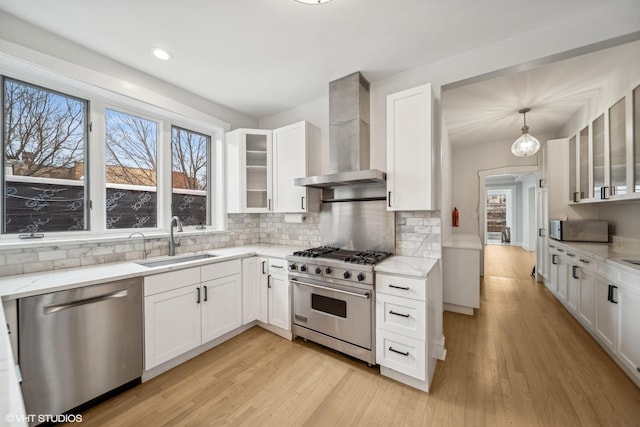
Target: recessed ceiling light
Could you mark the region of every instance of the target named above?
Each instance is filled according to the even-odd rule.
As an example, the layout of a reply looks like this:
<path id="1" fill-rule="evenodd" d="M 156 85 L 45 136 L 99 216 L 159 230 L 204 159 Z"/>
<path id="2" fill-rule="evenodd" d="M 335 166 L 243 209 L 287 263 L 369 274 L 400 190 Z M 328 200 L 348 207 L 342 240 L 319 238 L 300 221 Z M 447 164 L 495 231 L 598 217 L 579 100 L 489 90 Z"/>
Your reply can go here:
<path id="1" fill-rule="evenodd" d="M 328 2 L 332 0 L 295 0 L 298 2 L 308 4 L 320 4 Z"/>
<path id="2" fill-rule="evenodd" d="M 164 60 L 168 60 L 172 58 L 172 54 L 169 52 L 161 48 L 154 47 L 150 49 L 152 53 L 157 59 Z"/>

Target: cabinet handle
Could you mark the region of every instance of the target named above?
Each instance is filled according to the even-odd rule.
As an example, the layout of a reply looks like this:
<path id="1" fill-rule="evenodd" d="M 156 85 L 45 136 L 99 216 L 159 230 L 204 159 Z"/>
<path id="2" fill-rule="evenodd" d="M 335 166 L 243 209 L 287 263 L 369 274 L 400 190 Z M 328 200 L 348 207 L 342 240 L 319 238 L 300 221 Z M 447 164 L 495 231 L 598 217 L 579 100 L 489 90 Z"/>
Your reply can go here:
<path id="1" fill-rule="evenodd" d="M 266 265 L 266 261 L 262 261 L 262 273 L 263 275 L 266 274 L 266 269 L 265 271 Z"/>
<path id="2" fill-rule="evenodd" d="M 607 299 L 610 303 L 612 299 L 612 290 L 611 285 L 608 285 L 608 294 Z"/>
<path id="3" fill-rule="evenodd" d="M 301 209 L 305 210 L 303 209 L 305 209 L 304 203 L 305 201 L 305 197 L 303 195 L 301 198 Z"/>
<path id="4" fill-rule="evenodd" d="M 553 254 L 552 257 L 552 264 L 557 265 L 556 259 L 557 255 L 555 254 Z"/>
<path id="5" fill-rule="evenodd" d="M 391 207 L 391 191 L 389 191 L 388 194 L 388 207 Z"/>
<path id="6" fill-rule="evenodd" d="M 543 179 L 539 179 L 538 186 L 539 184 L 539 188 L 543 188 Z"/>
<path id="7" fill-rule="evenodd" d="M 557 251 L 560 252 L 564 252 L 564 249 L 558 248 Z"/>
<path id="8" fill-rule="evenodd" d="M 554 248 L 555 250 L 556 246 L 554 245 L 549 245 L 550 248 Z"/>
<path id="9" fill-rule="evenodd" d="M 404 356 L 409 356 L 409 352 L 404 352 L 397 350 L 390 346 L 389 349 L 389 351 L 391 351 Z"/>
<path id="10" fill-rule="evenodd" d="M 579 201 L 578 198 L 579 192 L 574 192 L 573 195 L 573 202 L 577 202 Z"/>
<path id="11" fill-rule="evenodd" d="M 390 314 L 406 318 L 408 318 L 411 316 L 408 314 L 399 313 L 392 311 L 394 310 L 390 310 L 389 312 Z"/>
<path id="12" fill-rule="evenodd" d="M 270 265 L 270 267 L 275 268 L 279 268 L 281 269 L 285 267 L 278 265 L 272 265 L 274 264 Z"/>
<path id="13" fill-rule="evenodd" d="M 538 236 L 540 237 L 544 237 L 544 228 L 539 228 L 538 231 Z"/>
<path id="14" fill-rule="evenodd" d="M 575 279 L 579 279 L 579 277 L 577 275 L 577 268 L 578 270 L 579 266 L 575 266 L 575 265 L 573 266 L 572 267 L 572 277 Z"/>
<path id="15" fill-rule="evenodd" d="M 614 285 L 610 285 L 611 293 L 611 297 L 610 302 L 616 304 L 618 304 L 618 300 L 617 302 L 614 298 L 614 291 L 618 289 L 618 287 Z"/>
<path id="16" fill-rule="evenodd" d="M 601 200 L 605 200 L 608 199 L 607 194 L 607 188 L 609 187 L 603 186 L 600 190 L 600 198 Z"/>
<path id="17" fill-rule="evenodd" d="M 200 287 L 195 288 L 197 289 L 197 299 L 196 303 L 199 304 L 200 304 L 201 300 L 200 295 Z"/>
<path id="18" fill-rule="evenodd" d="M 271 211 L 271 199 L 268 199 L 268 210 Z"/>
<path id="19" fill-rule="evenodd" d="M 207 286 L 203 286 L 204 292 L 204 302 L 207 302 L 208 298 L 208 293 Z"/>
<path id="20" fill-rule="evenodd" d="M 570 253 L 567 253 L 567 256 L 571 257 L 575 257 L 575 255 Z"/>
<path id="21" fill-rule="evenodd" d="M 267 280 L 267 284 L 268 288 L 271 288 L 270 279 L 271 281 L 271 275 L 268 275 Z"/>
<path id="22" fill-rule="evenodd" d="M 398 286 L 391 284 L 389 284 L 388 287 L 396 289 L 405 290 L 410 290 L 410 287 L 406 287 Z"/>
<path id="23" fill-rule="evenodd" d="M 581 262 L 585 264 L 589 264 L 590 262 L 590 261 L 582 259 L 580 259 L 580 263 Z"/>

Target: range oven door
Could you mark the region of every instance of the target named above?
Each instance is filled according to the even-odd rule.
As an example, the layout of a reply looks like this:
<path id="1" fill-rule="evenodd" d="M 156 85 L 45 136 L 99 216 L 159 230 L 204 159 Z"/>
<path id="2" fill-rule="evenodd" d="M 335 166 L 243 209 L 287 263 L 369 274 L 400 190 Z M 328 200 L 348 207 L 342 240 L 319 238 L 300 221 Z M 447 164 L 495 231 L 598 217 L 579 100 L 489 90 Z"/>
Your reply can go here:
<path id="1" fill-rule="evenodd" d="M 323 283 L 306 279 L 290 278 L 293 290 L 293 320 L 294 324 L 367 349 L 372 349 L 372 292 L 354 287 Z"/>

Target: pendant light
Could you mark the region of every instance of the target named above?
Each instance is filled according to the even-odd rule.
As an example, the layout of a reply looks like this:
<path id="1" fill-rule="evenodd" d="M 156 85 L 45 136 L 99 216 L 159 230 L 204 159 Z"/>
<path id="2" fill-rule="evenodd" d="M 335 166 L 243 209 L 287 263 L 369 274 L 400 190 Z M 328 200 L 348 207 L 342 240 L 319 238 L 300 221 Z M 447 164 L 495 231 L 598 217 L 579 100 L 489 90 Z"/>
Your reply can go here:
<path id="1" fill-rule="evenodd" d="M 519 157 L 527 157 L 532 155 L 536 153 L 540 148 L 540 144 L 538 140 L 529 134 L 529 128 L 526 124 L 526 113 L 530 111 L 530 108 L 526 108 L 519 110 L 519 114 L 523 114 L 524 124 L 522 128 L 522 135 L 512 144 L 511 150 L 514 156 Z"/>

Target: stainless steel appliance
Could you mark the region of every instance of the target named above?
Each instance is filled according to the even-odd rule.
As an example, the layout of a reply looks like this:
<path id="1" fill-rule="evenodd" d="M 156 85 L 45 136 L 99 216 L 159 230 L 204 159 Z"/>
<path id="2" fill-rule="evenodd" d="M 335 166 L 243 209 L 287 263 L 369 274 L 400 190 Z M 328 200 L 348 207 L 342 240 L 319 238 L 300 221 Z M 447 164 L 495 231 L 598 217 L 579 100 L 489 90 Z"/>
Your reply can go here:
<path id="1" fill-rule="evenodd" d="M 549 220 L 549 237 L 556 240 L 563 241 L 586 242 L 608 242 L 608 222 L 600 220 Z"/>
<path id="2" fill-rule="evenodd" d="M 141 376 L 143 368 L 142 299 L 142 278 L 130 279 L 24 298 L 18 301 L 19 319 L 19 362 L 22 375 L 22 389 L 27 413 L 56 415 L 72 409 L 101 395 L 137 379 Z"/>
<path id="3" fill-rule="evenodd" d="M 375 364 L 374 334 L 375 330 L 375 310 L 374 265 L 392 254 L 381 251 L 363 251 L 343 250 L 333 247 L 324 246 L 296 252 L 288 257 L 289 277 L 293 291 L 293 307 L 292 330 L 294 336 L 302 337 L 342 352 L 364 361 L 371 365 Z"/>

